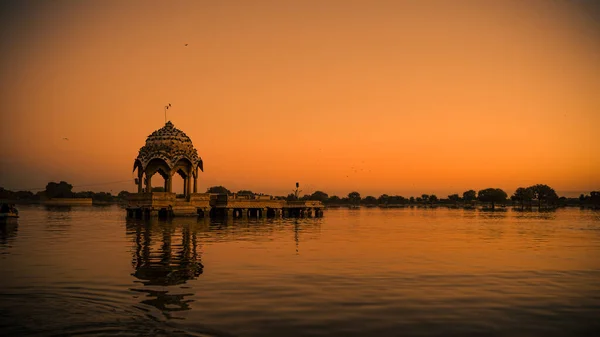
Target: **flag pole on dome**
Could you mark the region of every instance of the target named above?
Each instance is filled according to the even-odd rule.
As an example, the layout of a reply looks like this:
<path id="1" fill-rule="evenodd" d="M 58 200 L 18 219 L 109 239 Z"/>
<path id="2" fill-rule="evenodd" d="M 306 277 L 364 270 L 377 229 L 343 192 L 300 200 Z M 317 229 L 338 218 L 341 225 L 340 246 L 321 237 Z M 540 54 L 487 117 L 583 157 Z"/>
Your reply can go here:
<path id="1" fill-rule="evenodd" d="M 170 102 L 169 104 L 164 107 L 165 119 L 165 124 L 167 123 L 167 119 L 166 114 L 167 111 L 171 106 Z"/>

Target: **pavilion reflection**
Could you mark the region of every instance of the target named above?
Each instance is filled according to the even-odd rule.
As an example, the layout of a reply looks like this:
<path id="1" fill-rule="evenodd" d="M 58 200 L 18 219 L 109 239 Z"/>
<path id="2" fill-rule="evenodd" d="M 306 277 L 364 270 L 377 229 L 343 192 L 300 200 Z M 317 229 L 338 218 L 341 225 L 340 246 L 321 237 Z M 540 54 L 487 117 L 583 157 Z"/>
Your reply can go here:
<path id="1" fill-rule="evenodd" d="M 163 220 L 154 218 L 145 220 L 135 219 L 126 219 L 126 235 L 132 244 L 132 266 L 136 284 L 142 285 L 129 289 L 133 292 L 146 294 L 140 302 L 158 309 L 168 318 L 172 320 L 174 312 L 190 310 L 193 286 L 184 286 L 188 282 L 196 279 L 204 272 L 204 266 L 201 261 L 202 251 L 202 243 L 215 243 L 229 241 L 271 241 L 274 235 L 290 235 L 290 229 L 297 253 L 299 254 L 301 241 L 320 236 L 322 218 L 292 219 L 249 220 L 178 218 Z"/>
<path id="2" fill-rule="evenodd" d="M 177 220 L 169 221 L 152 219 L 144 221 L 128 220 L 126 224 L 127 232 L 127 237 L 133 241 L 134 247 L 132 251 L 132 266 L 134 270 L 132 274 L 143 287 L 130 289 L 133 291 L 147 294 L 140 303 L 152 306 L 160 310 L 166 317 L 171 318 L 173 312 L 189 310 L 191 300 L 187 298 L 193 295 L 187 291 L 183 293 L 178 293 L 186 282 L 195 279 L 203 273 L 204 266 L 201 262 L 201 246 L 198 241 L 197 236 L 199 228 L 202 224 L 194 220 L 186 221 Z"/>

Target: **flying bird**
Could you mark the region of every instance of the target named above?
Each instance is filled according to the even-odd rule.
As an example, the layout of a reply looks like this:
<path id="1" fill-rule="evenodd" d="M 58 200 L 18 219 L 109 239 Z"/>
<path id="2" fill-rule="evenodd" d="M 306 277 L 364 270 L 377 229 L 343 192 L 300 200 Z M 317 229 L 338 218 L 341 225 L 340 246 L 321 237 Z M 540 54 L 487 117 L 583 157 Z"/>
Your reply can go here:
<path id="1" fill-rule="evenodd" d="M 187 42 L 185 45 L 186 46 L 188 46 Z"/>
<path id="2" fill-rule="evenodd" d="M 69 139 L 65 137 L 64 136 L 63 140 L 69 141 Z"/>

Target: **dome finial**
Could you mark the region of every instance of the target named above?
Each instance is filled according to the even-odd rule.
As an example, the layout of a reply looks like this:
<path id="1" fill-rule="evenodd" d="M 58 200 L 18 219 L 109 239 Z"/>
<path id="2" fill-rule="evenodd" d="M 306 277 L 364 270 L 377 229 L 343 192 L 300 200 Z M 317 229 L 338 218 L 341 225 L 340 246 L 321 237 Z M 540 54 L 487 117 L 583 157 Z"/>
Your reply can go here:
<path id="1" fill-rule="evenodd" d="M 167 122 L 167 118 L 166 114 L 167 110 L 171 107 L 171 104 L 169 103 L 164 107 L 165 119 L 165 125 Z"/>

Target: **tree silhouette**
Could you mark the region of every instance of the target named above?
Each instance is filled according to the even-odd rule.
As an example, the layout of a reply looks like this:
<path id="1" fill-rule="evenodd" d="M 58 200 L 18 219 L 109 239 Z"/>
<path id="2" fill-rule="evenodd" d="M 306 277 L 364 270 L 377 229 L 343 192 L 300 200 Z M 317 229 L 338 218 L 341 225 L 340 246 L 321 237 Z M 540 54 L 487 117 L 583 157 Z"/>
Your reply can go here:
<path id="1" fill-rule="evenodd" d="M 457 204 L 460 200 L 460 198 L 458 194 L 451 194 L 453 195 L 448 195 L 448 198 L 449 200 L 454 202 L 454 204 Z"/>
<path id="2" fill-rule="evenodd" d="M 362 200 L 364 204 L 371 205 L 376 205 L 377 203 L 377 198 L 376 198 L 373 196 L 367 196 Z"/>
<path id="3" fill-rule="evenodd" d="M 590 194 L 590 200 L 593 205 L 600 205 L 600 191 L 592 191 Z"/>
<path id="4" fill-rule="evenodd" d="M 383 205 L 388 204 L 389 198 L 390 197 L 386 194 L 381 194 L 377 200 L 379 204 Z"/>
<path id="5" fill-rule="evenodd" d="M 130 195 L 130 192 L 123 190 L 119 192 L 117 196 L 118 198 L 123 200 L 128 198 L 127 197 Z"/>
<path id="6" fill-rule="evenodd" d="M 431 205 L 432 205 L 438 201 L 438 199 L 436 195 L 433 195 L 429 196 L 429 201 Z"/>
<path id="7" fill-rule="evenodd" d="M 472 190 L 469 190 L 463 193 L 463 198 L 464 202 L 468 203 L 474 200 L 476 200 L 477 196 L 476 191 Z"/>
<path id="8" fill-rule="evenodd" d="M 48 183 L 45 189 L 45 196 L 49 198 L 70 198 L 73 194 L 72 190 L 73 186 L 64 181 L 60 181 L 59 183 L 51 182 Z"/>
<path id="9" fill-rule="evenodd" d="M 478 193 L 478 200 L 482 202 L 490 202 L 492 210 L 496 209 L 495 208 L 495 203 L 499 202 L 503 202 L 506 200 L 507 196 L 506 192 L 500 189 L 496 188 L 486 188 L 488 189 L 480 190 Z"/>
<path id="10" fill-rule="evenodd" d="M 329 197 L 327 201 L 328 204 L 339 204 L 341 203 L 341 199 L 338 196 L 334 195 L 330 197 Z"/>
<path id="11" fill-rule="evenodd" d="M 348 194 L 348 199 L 351 204 L 356 205 L 360 204 L 361 198 L 360 193 L 353 191 Z"/>
<path id="12" fill-rule="evenodd" d="M 429 195 L 427 194 L 422 194 L 421 199 L 424 204 L 428 203 L 429 199 Z"/>
<path id="13" fill-rule="evenodd" d="M 538 209 L 540 209 L 543 201 L 547 203 L 557 201 L 558 197 L 556 193 L 552 188 L 547 185 L 541 184 L 537 184 L 529 187 L 533 194 L 533 199 L 538 200 Z"/>
<path id="14" fill-rule="evenodd" d="M 389 197 L 388 202 L 389 204 L 393 204 L 395 205 L 399 204 L 403 204 L 407 201 L 406 200 L 405 198 L 401 196 L 396 195 L 394 196 Z"/>
<path id="15" fill-rule="evenodd" d="M 327 193 L 320 191 L 315 191 L 310 197 L 309 199 L 312 200 L 324 202 L 326 202 L 328 199 L 329 198 Z"/>
<path id="16" fill-rule="evenodd" d="M 511 199 L 515 200 L 519 202 L 521 206 L 521 209 L 523 209 L 525 202 L 532 202 L 530 201 L 534 198 L 533 191 L 531 188 L 527 188 L 519 187 L 514 193 Z"/>
<path id="17" fill-rule="evenodd" d="M 230 195 L 232 194 L 228 189 L 222 186 L 214 186 L 207 189 L 207 193 L 223 194 Z"/>
<path id="18" fill-rule="evenodd" d="M 249 190 L 239 190 L 237 193 L 237 195 L 240 195 L 251 196 L 255 195 L 255 193 Z"/>

